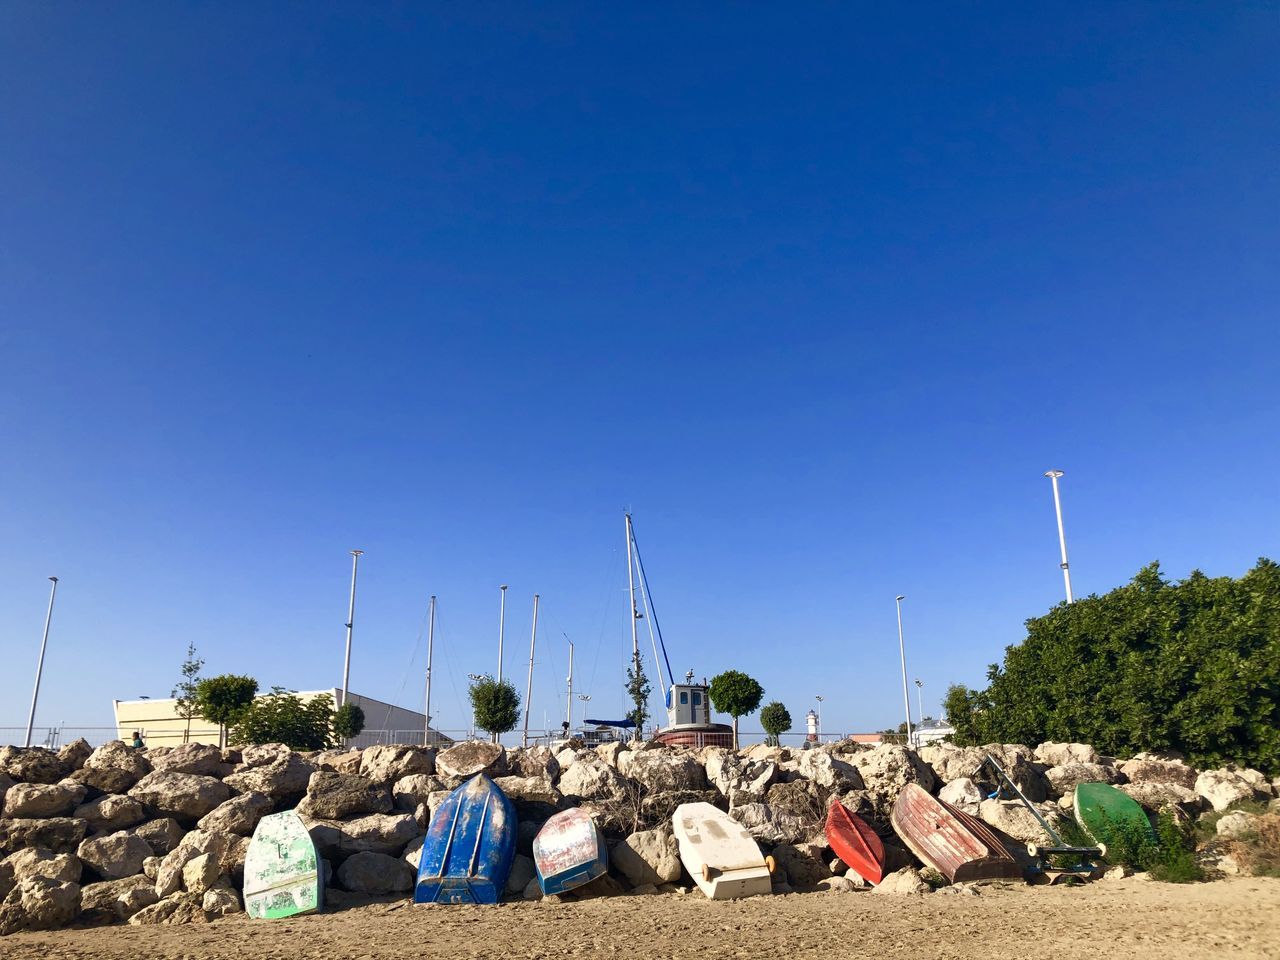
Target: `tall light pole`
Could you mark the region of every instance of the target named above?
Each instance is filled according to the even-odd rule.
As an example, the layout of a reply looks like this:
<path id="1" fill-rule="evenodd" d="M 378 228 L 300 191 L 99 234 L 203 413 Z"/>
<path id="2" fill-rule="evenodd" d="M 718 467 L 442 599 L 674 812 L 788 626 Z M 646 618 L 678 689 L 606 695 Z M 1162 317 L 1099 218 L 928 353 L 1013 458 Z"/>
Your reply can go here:
<path id="1" fill-rule="evenodd" d="M 34 720 L 37 705 L 42 672 L 58 580 L 57 576 L 48 577 L 52 584 L 48 608 L 40 650 L 31 705 L 26 733 L 25 746 L 30 747 L 31 743 Z"/>
<path id="2" fill-rule="evenodd" d="M 359 550 L 351 550 L 350 553 L 353 558 L 349 608 L 349 613 L 346 625 L 346 642 L 343 677 L 341 706 L 345 705 L 348 697 L 349 677 L 356 592 L 358 558 L 365 551 Z"/>
<path id="3" fill-rule="evenodd" d="M 572 732 L 573 675 L 574 648 L 574 644 L 566 637 L 569 648 L 569 666 L 567 682 L 568 686 L 566 714 L 565 735 L 566 739 L 570 737 Z"/>
<path id="4" fill-rule="evenodd" d="M 591 695 L 587 694 L 579 694 L 578 698 L 583 704 L 583 708 L 582 720 L 584 728 L 586 724 L 586 717 L 587 705 L 591 699 Z"/>
<path id="5" fill-rule="evenodd" d="M 909 708 L 909 702 L 903 633 L 901 610 L 901 602 L 905 599 L 905 595 L 898 595 L 896 599 L 898 628 L 902 674 L 902 690 L 904 698 L 904 706 L 906 717 L 906 743 L 911 743 L 912 735 L 912 726 Z"/>
<path id="6" fill-rule="evenodd" d="M 539 599 L 539 594 L 534 594 L 533 601 L 532 628 L 525 705 L 524 721 L 522 739 L 522 746 L 528 746 L 528 732 L 532 682 L 536 641 Z"/>
<path id="7" fill-rule="evenodd" d="M 472 673 L 467 675 L 473 683 L 488 679 L 485 675 Z M 476 726 L 475 709 L 473 703 L 472 725 L 472 735 L 474 738 Z"/>
<path id="8" fill-rule="evenodd" d="M 428 644 L 426 667 L 426 686 L 424 712 L 425 717 L 424 726 L 424 746 L 430 746 L 430 730 L 431 716 L 430 712 L 431 694 L 431 679 L 436 602 L 436 596 L 430 596 L 429 609 Z"/>
<path id="9" fill-rule="evenodd" d="M 1053 491 L 1061 556 L 1061 568 L 1063 572 L 1067 602 L 1073 604 L 1073 593 L 1071 583 L 1067 550 L 1065 539 L 1058 480 L 1064 475 L 1063 470 L 1048 470 L 1043 475 L 1051 479 Z"/>
<path id="10" fill-rule="evenodd" d="M 503 680 L 503 652 L 504 636 L 505 614 L 505 598 L 508 585 L 500 585 L 500 613 L 499 636 L 498 661 L 497 679 L 499 683 Z"/>
<path id="11" fill-rule="evenodd" d="M 817 711 L 818 737 L 821 743 L 822 728 L 821 711 L 824 697 L 816 694 L 815 699 L 818 705 Z"/>

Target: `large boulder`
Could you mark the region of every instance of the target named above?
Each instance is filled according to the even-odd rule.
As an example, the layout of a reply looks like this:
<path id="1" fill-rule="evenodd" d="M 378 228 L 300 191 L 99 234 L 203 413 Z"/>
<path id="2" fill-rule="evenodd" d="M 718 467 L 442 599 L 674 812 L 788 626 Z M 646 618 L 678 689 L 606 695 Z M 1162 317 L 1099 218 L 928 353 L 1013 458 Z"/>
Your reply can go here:
<path id="1" fill-rule="evenodd" d="M 1238 810 L 1227 813 L 1218 820 L 1215 826 L 1215 832 L 1217 836 L 1227 840 L 1239 840 L 1249 838 L 1257 835 L 1260 817 L 1254 814 Z"/>
<path id="2" fill-rule="evenodd" d="M 183 888 L 190 893 L 202 895 L 216 885 L 221 875 L 221 862 L 219 857 L 211 853 L 203 853 L 195 856 L 184 864 L 182 871 L 182 880 Z"/>
<path id="3" fill-rule="evenodd" d="M 1100 755 L 1092 745 L 1080 743 L 1058 743 L 1050 741 L 1041 744 L 1035 748 L 1033 756 L 1036 761 L 1047 767 L 1054 767 L 1075 764 L 1096 764 L 1100 762 Z"/>
<path id="4" fill-rule="evenodd" d="M 303 817 L 304 821 L 321 856 L 335 860 L 341 860 L 360 852 L 382 853 L 391 856 L 400 856 L 410 841 L 424 832 L 412 814 L 373 814 L 343 822 Z"/>
<path id="5" fill-rule="evenodd" d="M 109 794 L 76 807 L 73 815 L 86 821 L 91 832 L 113 832 L 137 825 L 146 819 L 145 807 L 139 802 L 127 796 Z"/>
<path id="6" fill-rule="evenodd" d="M 313 765 L 294 753 L 290 753 L 285 757 L 263 764 L 246 768 L 242 765 L 237 771 L 225 777 L 224 783 L 239 793 L 258 792 L 268 797 L 278 804 L 284 805 L 301 798 L 306 792 L 309 780 L 315 769 Z"/>
<path id="7" fill-rule="evenodd" d="M 4 800 L 2 816 L 9 818 L 39 818 L 58 817 L 70 814 L 85 797 L 86 787 L 74 781 L 66 780 L 54 784 L 19 783 L 8 789 Z"/>
<path id="8" fill-rule="evenodd" d="M 0 861 L 0 901 L 19 883 L 34 876 L 42 876 L 55 881 L 78 883 L 81 878 L 81 864 L 77 857 L 68 853 L 56 853 L 40 847 L 28 847 L 14 853 Z"/>
<path id="9" fill-rule="evenodd" d="M 386 854 L 367 852 L 358 852 L 346 859 L 337 869 L 337 881 L 348 891 L 373 895 L 383 895 L 408 892 L 414 888 L 415 873 L 404 860 Z"/>
<path id="10" fill-rule="evenodd" d="M 390 813 L 393 807 L 392 798 L 389 790 L 371 778 L 323 771 L 317 771 L 310 776 L 306 796 L 298 807 L 298 812 L 315 818 L 336 820 L 355 815 L 375 813 Z"/>
<path id="11" fill-rule="evenodd" d="M 937 779 L 932 768 L 913 751 L 899 745 L 881 744 L 870 750 L 854 755 L 852 761 L 863 783 L 865 792 L 874 809 L 882 815 L 888 815 L 902 790 L 908 783 L 915 783 L 931 794 L 937 787 Z"/>
<path id="12" fill-rule="evenodd" d="M 77 855 L 82 863 L 104 880 L 119 879 L 141 873 L 144 860 L 154 854 L 151 847 L 135 834 L 124 830 L 85 840 L 78 846 Z"/>
<path id="13" fill-rule="evenodd" d="M 396 780 L 391 791 L 394 809 L 413 812 L 419 805 L 427 803 L 430 795 L 445 789 L 443 781 L 436 776 L 423 774 L 411 774 Z"/>
<path id="14" fill-rule="evenodd" d="M 628 751 L 620 755 L 617 768 L 622 775 L 638 782 L 651 792 L 703 791 L 708 788 L 705 770 L 701 762 L 692 754 L 667 750 L 648 750 L 640 752 Z"/>
<path id="15" fill-rule="evenodd" d="M 83 819 L 61 817 L 44 819 L 0 819 L 0 857 L 25 847 L 45 847 L 56 853 L 73 852 L 86 835 L 87 823 Z"/>
<path id="16" fill-rule="evenodd" d="M 506 754 L 503 746 L 485 741 L 464 741 L 435 755 L 435 770 L 443 777 L 459 780 L 466 779 L 480 773 L 484 773 L 492 777 L 500 776 L 506 774 Z M 430 769 L 415 772 L 432 773 Z"/>
<path id="17" fill-rule="evenodd" d="M 118 740 L 113 740 L 94 750 L 79 769 L 72 775 L 73 779 L 104 793 L 115 794 L 124 794 L 143 777 L 152 771 L 152 766 L 143 751 L 137 750 Z"/>
<path id="18" fill-rule="evenodd" d="M 566 798 L 577 798 L 581 800 L 619 800 L 631 789 L 636 789 L 634 783 L 593 754 L 587 758 L 577 760 L 561 772 L 559 789 Z M 622 755 L 628 756 L 629 752 Z"/>
<path id="19" fill-rule="evenodd" d="M 154 903 L 158 900 L 152 883 L 144 876 L 133 876 L 115 880 L 89 884 L 81 887 L 81 921 L 92 923 L 110 923 L 126 920 L 141 909 Z"/>
<path id="20" fill-rule="evenodd" d="M 1195 815 L 1206 805 L 1205 801 L 1191 789 L 1176 783 L 1140 782 L 1119 785 L 1118 789 L 1130 796 L 1148 811 L 1176 810 L 1189 815 Z"/>
<path id="21" fill-rule="evenodd" d="M 655 829 L 635 832 L 613 847 L 611 858 L 612 865 L 626 877 L 633 887 L 649 884 L 673 883 L 681 877 L 681 866 L 678 845 L 669 823 Z"/>
<path id="22" fill-rule="evenodd" d="M 822 848 L 816 845 L 804 844 L 783 844 L 775 847 L 772 852 L 778 869 L 793 889 L 804 890 L 813 889 L 822 881 L 832 877 L 827 861 L 821 854 Z"/>
<path id="23" fill-rule="evenodd" d="M 198 821 L 197 828 L 206 831 L 220 831 L 245 836 L 251 836 L 259 821 L 265 816 L 271 813 L 274 807 L 273 801 L 265 795 L 257 792 L 250 792 L 235 796 L 224 802 Z"/>
<path id="24" fill-rule="evenodd" d="M 553 813 L 562 798 L 560 793 L 546 776 L 508 776 L 495 779 L 495 783 L 516 806 L 518 813 L 538 812 L 548 816 Z"/>
<path id="25" fill-rule="evenodd" d="M 332 749 L 310 754 L 310 759 L 317 769 L 340 773 L 359 775 L 363 752 L 360 750 Z"/>
<path id="26" fill-rule="evenodd" d="M 517 854 L 513 860 L 504 892 L 509 896 L 521 895 L 530 882 L 536 883 L 536 865 L 532 858 L 523 854 Z"/>
<path id="27" fill-rule="evenodd" d="M 1075 762 L 1048 768 L 1044 774 L 1050 785 L 1050 797 L 1059 797 L 1073 792 L 1077 785 L 1085 783 L 1097 783 L 1116 784 L 1124 782 L 1125 776 L 1116 766 L 1094 763 Z"/>
<path id="28" fill-rule="evenodd" d="M 223 761 L 221 749 L 215 746 L 201 743 L 185 743 L 174 747 L 152 758 L 152 766 L 155 771 L 163 771 L 219 777 L 225 776 L 230 770 Z"/>
<path id="29" fill-rule="evenodd" d="M 0 772 L 0 808 L 2 808 L 8 790 L 15 785 L 15 781 L 5 773 Z"/>
<path id="30" fill-rule="evenodd" d="M 982 801 L 979 808 L 979 817 L 989 825 L 1017 840 L 1024 842 L 1047 843 L 1051 840 L 1033 814 L 1018 800 L 1006 801 L 991 799 Z M 1053 826 L 1060 815 L 1053 808 L 1045 807 L 1039 812 Z"/>
<path id="31" fill-rule="evenodd" d="M 282 743 L 270 743 L 266 744 L 253 744 L 245 746 L 240 750 L 240 761 L 233 773 L 260 766 L 266 766 L 276 763 L 284 763 L 296 751 Z"/>
<path id="32" fill-rule="evenodd" d="M 1127 781 L 1134 784 L 1150 783 L 1165 784 L 1177 784 L 1188 789 L 1194 789 L 1198 772 L 1180 760 L 1170 760 L 1141 756 L 1122 762 L 1119 766 Z"/>
<path id="33" fill-rule="evenodd" d="M 861 770 L 855 763 L 864 763 L 875 777 L 899 776 L 888 772 L 903 769 L 912 771 L 909 775 L 917 778 L 927 776 L 931 788 L 933 775 L 927 766 L 914 759 L 915 755 L 901 747 L 879 752 L 874 757 L 872 752 L 856 756 L 854 763 L 848 762 L 824 750 L 803 751 L 791 761 L 799 775 L 830 792 L 843 793 L 852 790 L 862 790 L 866 785 Z"/>
<path id="34" fill-rule="evenodd" d="M 143 823 L 134 828 L 132 832 L 147 842 L 157 856 L 163 857 L 177 847 L 187 833 L 177 821 L 170 817 L 161 817 Z"/>
<path id="35" fill-rule="evenodd" d="M 77 883 L 60 882 L 41 876 L 34 876 L 20 882 L 9 892 L 0 908 L 0 936 L 22 930 L 48 930 L 64 926 L 72 921 L 80 910 L 80 887 Z"/>
<path id="36" fill-rule="evenodd" d="M 157 895 L 162 900 L 182 890 L 185 868 L 194 858 L 207 854 L 217 863 L 219 874 L 232 873 L 234 843 L 238 839 L 235 835 L 218 832 L 209 832 L 197 829 L 186 834 L 175 848 L 165 855 L 157 871 L 155 886 Z"/>
<path id="37" fill-rule="evenodd" d="M 547 746 L 536 745 L 509 751 L 507 756 L 508 774 L 514 776 L 544 778 L 554 783 L 559 776 L 560 766 L 553 751 Z"/>
<path id="38" fill-rule="evenodd" d="M 72 766 L 52 751 L 41 747 L 21 748 L 14 746 L 0 747 L 0 771 L 19 783 L 54 784 L 67 777 L 73 770 Z"/>
<path id="39" fill-rule="evenodd" d="M 983 795 L 974 782 L 968 778 L 958 778 L 947 783 L 943 786 L 938 795 L 939 799 L 968 814 L 977 816 L 983 799 Z"/>
<path id="40" fill-rule="evenodd" d="M 170 816 L 182 821 L 193 823 L 230 798 L 232 794 L 232 789 L 219 780 L 208 776 L 160 771 L 154 771 L 144 777 L 128 791 L 128 796 L 142 803 L 150 810 L 161 816 Z"/>
<path id="41" fill-rule="evenodd" d="M 79 769 L 94 750 L 86 739 L 82 737 L 60 747 L 58 751 L 58 758 L 72 771 Z"/>
<path id="42" fill-rule="evenodd" d="M 436 767 L 435 758 L 436 752 L 433 748 L 404 745 L 375 745 L 367 748 L 362 752 L 360 775 L 378 784 L 389 786 L 403 777 L 412 774 L 434 774 Z"/>
<path id="43" fill-rule="evenodd" d="M 209 920 L 203 909 L 203 895 L 183 892 L 176 892 L 140 910 L 128 919 L 129 925 L 175 925 L 191 923 L 204 923 Z"/>
<path id="44" fill-rule="evenodd" d="M 243 912 L 243 907 L 239 896 L 233 888 L 223 880 L 205 892 L 201 901 L 201 906 L 206 915 L 211 918 L 226 916 L 237 913 Z"/>
<path id="45" fill-rule="evenodd" d="M 752 802 L 738 804 L 730 808 L 729 814 L 742 825 L 755 840 L 767 846 L 785 843 L 795 844 L 803 841 L 815 832 L 814 824 L 793 814 L 775 810 L 766 803 Z"/>
<path id="46" fill-rule="evenodd" d="M 1196 793 L 1210 803 L 1215 811 L 1223 812 L 1238 802 L 1255 799 L 1255 784 L 1238 770 L 1224 768 L 1200 772 L 1193 787 Z"/>
<path id="47" fill-rule="evenodd" d="M 932 887 L 921 878 L 919 872 L 911 867 L 904 867 L 884 877 L 878 885 L 871 892 L 886 895 L 922 895 L 932 892 Z"/>

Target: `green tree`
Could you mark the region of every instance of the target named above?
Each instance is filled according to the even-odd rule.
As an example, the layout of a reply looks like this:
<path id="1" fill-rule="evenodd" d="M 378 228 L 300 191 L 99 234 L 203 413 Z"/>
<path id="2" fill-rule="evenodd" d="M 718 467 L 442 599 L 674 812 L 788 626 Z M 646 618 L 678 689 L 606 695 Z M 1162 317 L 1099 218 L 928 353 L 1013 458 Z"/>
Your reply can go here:
<path id="1" fill-rule="evenodd" d="M 332 723 L 334 734 L 337 740 L 344 741 L 356 737 L 364 728 L 366 720 L 364 712 L 358 704 L 352 703 L 345 703 L 335 710 Z"/>
<path id="2" fill-rule="evenodd" d="M 712 678 L 709 687 L 709 695 L 713 705 L 717 711 L 729 714 L 733 719 L 733 741 L 734 749 L 738 749 L 738 722 L 740 717 L 752 713 L 759 707 L 764 691 L 757 681 L 744 673 L 734 670 L 728 670 Z"/>
<path id="3" fill-rule="evenodd" d="M 492 735 L 495 743 L 500 735 L 513 729 L 519 723 L 521 698 L 513 684 L 505 679 L 500 681 L 488 676 L 484 676 L 470 684 L 469 694 L 476 725 Z"/>
<path id="4" fill-rule="evenodd" d="M 628 712 L 627 717 L 634 725 L 633 739 L 640 740 L 643 736 L 643 728 L 649 717 L 648 705 L 652 687 L 643 667 L 642 659 L 638 653 L 634 658 L 632 666 L 628 667 L 626 690 L 633 705 L 632 710 Z"/>
<path id="5" fill-rule="evenodd" d="M 792 718 L 787 709 L 781 702 L 773 701 L 763 707 L 760 712 L 760 720 L 763 728 L 768 737 L 767 743 L 776 746 L 780 745 L 780 735 L 790 729 L 792 722 Z"/>
<path id="6" fill-rule="evenodd" d="M 1157 563 L 1141 569 L 1131 582 L 1108 593 L 1058 605 L 1042 616 L 1028 620 L 1026 640 L 1007 649 L 1003 663 L 989 667 L 985 690 L 951 687 L 946 700 L 947 715 L 956 728 L 955 742 L 965 745 L 999 741 L 1033 744 L 1046 740 L 1089 742 L 1105 754 L 1125 756 L 1144 750 L 1178 750 L 1197 766 L 1245 765 L 1280 773 L 1280 565 L 1263 558 L 1241 578 L 1209 577 L 1196 570 L 1180 583 L 1163 578 Z"/>
<path id="7" fill-rule="evenodd" d="M 182 680 L 171 690 L 171 695 L 175 700 L 175 713 L 185 721 L 183 743 L 189 742 L 191 719 L 200 714 L 196 702 L 196 690 L 201 678 L 200 673 L 205 661 L 197 656 L 195 643 L 188 643 L 186 658 L 181 666 Z"/>
<path id="8" fill-rule="evenodd" d="M 195 701 L 199 715 L 208 721 L 217 723 L 219 727 L 219 746 L 225 744 L 225 730 L 236 723 L 253 702 L 258 689 L 258 682 L 251 677 L 227 674 L 199 681 L 195 690 Z"/>
<path id="9" fill-rule="evenodd" d="M 305 701 L 294 692 L 277 686 L 268 695 L 254 699 L 248 706 L 240 711 L 231 734 L 231 741 L 238 744 L 282 743 L 295 750 L 316 750 L 332 747 L 342 739 L 335 730 L 336 712 L 330 694 L 323 694 Z"/>

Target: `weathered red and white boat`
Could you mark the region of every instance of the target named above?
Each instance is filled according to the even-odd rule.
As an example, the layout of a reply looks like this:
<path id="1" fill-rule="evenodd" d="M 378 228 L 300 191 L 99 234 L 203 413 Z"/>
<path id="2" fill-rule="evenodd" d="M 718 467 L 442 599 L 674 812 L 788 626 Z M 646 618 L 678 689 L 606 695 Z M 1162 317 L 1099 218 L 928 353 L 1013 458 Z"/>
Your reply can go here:
<path id="1" fill-rule="evenodd" d="M 880 838 L 863 818 L 848 810 L 838 799 L 831 803 L 825 827 L 825 833 L 828 843 L 839 858 L 863 879 L 874 885 L 880 882 L 884 874 L 885 852 L 883 844 Z"/>
<path id="2" fill-rule="evenodd" d="M 951 882 L 997 879 L 1022 879 L 1022 870 L 1000 839 L 983 823 L 931 795 L 916 784 L 910 783 L 900 792 L 891 815 L 892 826 L 905 844 L 922 862 L 935 869 Z"/>

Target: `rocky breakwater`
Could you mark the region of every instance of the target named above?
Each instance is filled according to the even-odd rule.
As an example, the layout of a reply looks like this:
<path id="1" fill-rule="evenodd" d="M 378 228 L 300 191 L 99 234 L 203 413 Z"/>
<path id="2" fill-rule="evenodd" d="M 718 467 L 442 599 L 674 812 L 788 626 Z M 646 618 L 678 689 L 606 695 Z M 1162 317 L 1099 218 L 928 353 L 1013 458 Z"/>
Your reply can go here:
<path id="1" fill-rule="evenodd" d="M 448 792 L 479 772 L 491 776 L 512 800 L 519 815 L 519 852 L 506 888 L 509 898 L 540 898 L 531 856 L 533 838 L 546 820 L 559 810 L 579 806 L 593 816 L 609 843 L 610 873 L 562 898 L 687 892 L 692 884 L 680 861 L 669 818 L 679 803 L 707 800 L 740 821 L 776 863 L 775 892 L 857 890 L 868 886 L 834 857 L 822 833 L 827 807 L 836 798 L 869 821 L 885 841 L 888 864 L 881 893 L 927 893 L 916 862 L 889 827 L 889 815 L 900 789 L 911 782 L 978 816 L 1016 842 L 1044 841 L 1039 824 L 1019 804 L 987 798 L 992 783 L 977 771 L 990 752 L 1049 821 L 1070 815 L 1071 790 L 1078 782 L 1113 782 L 1147 808 L 1192 815 L 1274 797 L 1277 785 L 1252 770 L 1196 771 L 1174 758 L 1143 754 L 1120 762 L 1081 744 L 999 745 L 971 749 L 939 744 L 916 752 L 894 745 L 870 747 L 845 742 L 804 750 L 757 746 L 744 750 L 670 748 L 651 743 L 511 749 L 483 742 L 466 742 L 440 752 L 406 745 L 298 754 L 278 744 L 223 750 L 200 744 L 136 751 L 117 741 L 94 750 L 80 740 L 60 750 L 0 748 L 0 933 L 77 924 L 208 922 L 242 910 L 241 889 L 249 839 L 261 817 L 296 807 L 321 854 L 329 909 L 375 897 L 406 897 L 412 889 L 425 829 Z M 1221 833 L 1242 829 L 1235 814 Z"/>

